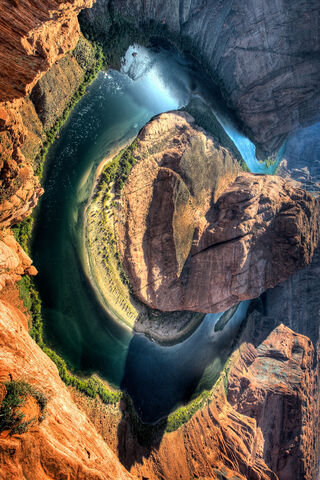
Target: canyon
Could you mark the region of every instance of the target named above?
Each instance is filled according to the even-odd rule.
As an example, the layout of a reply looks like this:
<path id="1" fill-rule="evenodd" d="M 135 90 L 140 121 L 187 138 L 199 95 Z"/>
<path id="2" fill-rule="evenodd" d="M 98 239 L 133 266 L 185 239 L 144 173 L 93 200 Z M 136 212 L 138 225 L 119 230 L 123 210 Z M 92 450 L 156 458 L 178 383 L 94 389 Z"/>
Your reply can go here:
<path id="1" fill-rule="evenodd" d="M 313 123 L 319 116 L 319 30 L 317 26 L 319 9 L 318 0 L 306 1 L 295 0 L 289 4 L 283 0 L 272 0 L 266 5 L 263 0 L 237 1 L 230 0 L 226 2 L 203 0 L 190 1 L 182 0 L 171 1 L 153 0 L 147 2 L 140 0 L 133 3 L 129 0 L 107 1 L 97 0 L 92 9 L 84 11 L 94 30 L 103 37 L 115 18 L 120 15 L 128 21 L 129 26 L 133 24 L 145 29 L 155 24 L 159 27 L 155 32 L 167 38 L 182 39 L 182 47 L 194 53 L 207 67 L 221 90 L 227 105 L 234 110 L 249 134 L 264 151 L 271 152 L 278 149 L 288 133 L 295 129 Z"/>
<path id="2" fill-rule="evenodd" d="M 172 35 L 188 39 L 188 49 L 197 48 L 201 57 L 245 130 L 265 153 L 276 152 L 288 134 L 298 127 L 309 125 L 319 117 L 319 61 L 318 2 L 273 1 L 264 6 L 261 1 L 231 2 L 208 1 L 138 2 L 97 0 L 93 8 L 91 0 L 57 1 L 1 0 L 0 40 L 1 44 L 0 115 L 0 193 L 0 322 L 0 381 L 25 380 L 38 389 L 48 398 L 45 419 L 34 423 L 27 432 L 11 436 L 0 432 L 0 476 L 5 479 L 128 479 L 184 479 L 197 478 L 267 480 L 316 479 L 319 451 L 319 294 L 318 201 L 289 180 L 303 180 L 303 186 L 314 194 L 318 190 L 317 145 L 312 131 L 291 134 L 280 172 L 285 178 L 256 176 L 241 171 L 233 155 L 189 122 L 191 117 L 183 113 L 175 120 L 172 151 L 155 161 L 137 162 L 125 187 L 128 210 L 137 199 L 129 196 L 131 186 L 138 181 L 135 169 L 160 181 L 144 190 L 149 199 L 158 198 L 159 185 L 166 183 L 167 203 L 153 205 L 171 211 L 170 223 L 143 226 L 167 229 L 170 256 L 158 264 L 173 266 L 175 278 L 183 272 L 190 251 L 201 258 L 216 243 L 227 242 L 217 248 L 228 248 L 227 258 L 236 253 L 246 260 L 250 245 L 244 241 L 235 242 L 228 226 L 236 227 L 236 238 L 251 230 L 259 251 L 273 259 L 261 279 L 253 269 L 250 277 L 239 278 L 237 298 L 204 299 L 194 287 L 203 285 L 196 277 L 192 288 L 205 311 L 226 308 L 244 298 L 255 297 L 267 288 L 273 287 L 252 303 L 245 323 L 233 346 L 234 352 L 213 389 L 207 403 L 174 432 L 162 432 L 147 445 L 139 437 L 125 401 L 114 407 L 116 420 L 105 434 L 103 415 L 93 411 L 89 400 L 64 385 L 54 364 L 29 335 L 30 317 L 20 299 L 16 282 L 25 274 L 36 275 L 36 269 L 8 228 L 30 215 L 43 191 L 37 176 L 38 156 L 47 133 L 68 105 L 94 60 L 91 48 L 83 37 L 80 57 L 74 49 L 80 37 L 77 15 L 82 8 L 90 8 L 82 13 L 92 27 L 104 34 L 120 16 L 139 28 L 155 20 Z M 210 172 L 206 163 L 198 165 L 204 182 L 200 189 L 194 180 L 199 170 L 183 177 L 180 152 L 194 134 L 193 148 L 207 149 L 218 157 L 218 169 Z M 134 216 L 148 215 L 147 204 L 128 211 L 131 245 L 120 230 L 124 258 L 137 254 L 141 265 L 141 240 L 147 229 L 140 231 Z M 141 150 L 148 134 L 157 140 L 162 132 L 158 119 L 140 134 Z M 310 134 L 313 147 L 297 156 L 303 137 Z M 262 240 L 260 236 L 272 216 L 277 227 Z M 162 291 L 166 300 L 183 297 L 172 289 Z M 304 171 L 304 156 L 310 156 L 312 177 Z M 171 303 L 173 309 L 186 307 L 186 299 L 183 304 Z M 152 237 L 147 236 L 148 248 L 153 249 Z M 197 245 L 192 242 L 195 228 L 197 232 Z M 5 389 L 1 387 L 1 402 L 6 394 Z M 256 264 L 257 254 L 252 254 L 252 264 Z M 218 220 L 220 231 L 212 231 Z M 150 305 L 158 300 L 151 296 Z M 34 407 L 32 416 L 39 415 Z M 196 301 L 190 296 L 190 306 Z"/>

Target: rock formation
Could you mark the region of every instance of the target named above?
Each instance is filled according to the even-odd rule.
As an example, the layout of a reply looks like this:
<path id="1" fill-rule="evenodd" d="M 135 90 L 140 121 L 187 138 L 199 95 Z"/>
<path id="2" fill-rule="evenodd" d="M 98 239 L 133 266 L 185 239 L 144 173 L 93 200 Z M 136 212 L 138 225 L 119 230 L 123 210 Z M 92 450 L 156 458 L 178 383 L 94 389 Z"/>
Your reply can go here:
<path id="1" fill-rule="evenodd" d="M 301 129 L 291 134 L 286 143 L 286 147 L 284 152 L 283 159 L 278 170 L 278 174 L 285 178 L 289 178 L 301 184 L 304 189 L 313 193 L 319 196 L 320 190 L 320 122 L 311 126 Z"/>
<path id="2" fill-rule="evenodd" d="M 1 0 L 2 21 L 0 27 L 0 41 L 1 45 L 0 64 L 1 77 L 0 82 L 0 102 L 7 101 L 23 97 L 28 94 L 44 72 L 59 59 L 76 46 L 80 32 L 77 16 L 81 9 L 92 6 L 93 0 L 71 0 L 67 1 L 55 0 L 33 0 L 29 2 L 17 0 Z"/>
<path id="3" fill-rule="evenodd" d="M 95 403 L 90 407 L 90 401 L 78 400 L 112 449 L 118 454 L 129 471 L 139 478 L 172 480 L 196 478 L 244 480 L 312 480 L 317 467 L 319 419 L 319 399 L 317 394 L 319 386 L 318 358 L 313 346 L 308 338 L 291 330 L 287 325 L 279 324 L 280 315 L 266 317 L 258 303 L 252 310 L 228 366 L 213 390 L 212 399 L 187 422 L 174 432 L 164 434 L 162 438 L 154 438 L 151 446 L 141 443 L 125 411 L 122 419 L 116 414 L 102 415 L 103 421 L 96 414 L 100 407 Z"/>
<path id="4" fill-rule="evenodd" d="M 219 86 L 228 105 L 235 111 L 254 141 L 261 145 L 265 151 L 270 152 L 278 149 L 286 136 L 296 128 L 310 123 L 319 117 L 320 103 L 320 62 L 319 58 L 320 42 L 318 19 L 320 6 L 318 0 L 303 1 L 295 0 L 289 2 L 272 0 L 267 3 L 262 0 L 209 1 L 205 0 L 156 0 L 150 1 L 138 0 L 134 2 L 130 0 L 98 0 L 92 9 L 86 12 L 88 20 L 102 38 L 110 27 L 112 19 L 120 14 L 128 19 L 129 24 L 136 23 L 146 29 L 146 25 L 157 26 L 157 33 L 167 38 L 182 39 L 182 45 L 188 50 L 194 51 L 197 57 L 207 65 Z"/>
<path id="5" fill-rule="evenodd" d="M 156 117 L 140 132 L 138 145 L 133 153 L 137 161 L 131 172 L 123 193 L 123 210 L 118 228 L 122 258 L 136 295 L 150 306 L 164 311 L 187 310 L 206 312 L 216 312 L 225 310 L 239 301 L 259 296 L 262 292 L 284 280 L 292 273 L 310 262 L 318 241 L 319 227 L 319 204 L 311 195 L 302 190 L 293 187 L 287 182 L 278 177 L 256 175 L 239 172 L 230 153 L 220 147 L 200 129 L 190 123 L 193 119 L 188 114 L 173 112 Z"/>
<path id="6" fill-rule="evenodd" d="M 0 59 L 1 70 L 0 89 L 0 99 L 7 102 L 0 105 L 0 224 L 1 228 L 0 247 L 0 380 L 1 384 L 0 403 L 6 393 L 2 383 L 11 379 L 27 381 L 47 397 L 48 401 L 45 419 L 41 423 L 36 419 L 28 431 L 19 435 L 9 436 L 7 431 L 0 434 L 0 475 L 3 480 L 16 479 L 56 479 L 60 478 L 98 480 L 132 478 L 96 431 L 83 412 L 78 409 L 60 378 L 57 368 L 47 355 L 37 346 L 28 333 L 29 318 L 22 313 L 23 308 L 15 283 L 24 274 L 33 275 L 37 273 L 30 259 L 6 228 L 29 215 L 43 191 L 28 161 L 33 159 L 44 138 L 43 126 L 36 113 L 34 105 L 29 98 L 22 98 L 54 62 L 61 58 L 76 45 L 79 37 L 77 14 L 81 8 L 90 6 L 93 2 L 84 0 L 64 2 L 54 0 L 50 2 L 10 0 L 1 0 L 0 42 L 1 46 Z M 28 414 L 26 420 L 31 416 L 38 416 L 37 409 L 27 401 Z M 74 91 L 69 85 L 68 96 Z M 58 92 L 52 101 L 56 101 Z"/>
<path id="7" fill-rule="evenodd" d="M 17 242 L 11 232 L 3 230 L 0 235 L 0 291 L 8 284 L 12 284 L 21 279 L 21 275 L 26 274 L 33 275 L 37 274 L 36 268 L 32 265 L 32 261 Z"/>
<path id="8" fill-rule="evenodd" d="M 79 39 L 80 32 L 77 15 L 82 8 L 92 6 L 92 0 L 62 2 L 58 1 L 46 2 L 36 1 L 28 4 L 16 1 L 2 0 L 3 21 L 0 26 L 0 66 L 2 73 L 0 80 L 0 225 L 9 226 L 22 220 L 31 213 L 43 191 L 33 171 L 38 165 L 31 165 L 46 138 L 46 133 L 65 109 L 74 93 L 82 82 L 86 69 L 91 67 L 93 53 L 87 52 L 88 64 L 81 65 L 81 59 L 77 63 L 76 56 L 67 52 L 76 46 Z M 83 38 L 78 53 L 92 49 Z M 25 97 L 35 87 L 30 98 Z M 51 65 L 53 70 L 44 75 Z"/>
<path id="9" fill-rule="evenodd" d="M 176 480 L 202 477 L 215 479 L 264 480 L 314 480 L 319 449 L 318 441 L 319 395 L 317 355 L 306 335 L 316 344 L 318 340 L 319 284 L 319 253 L 317 249 L 311 265 L 264 295 L 264 311 L 252 312 L 231 364 L 225 391 L 221 382 L 217 387 L 212 401 L 176 432 L 164 436 L 158 448 L 147 449 L 138 444 L 127 416 L 113 437 L 120 443 L 113 447 L 135 478 Z M 291 129 L 310 123 L 319 113 L 319 34 L 317 28 L 319 5 L 318 0 L 283 2 L 255 0 L 227 2 L 209 1 L 141 1 L 113 0 L 113 12 L 121 12 L 137 23 L 157 20 L 175 34 L 183 35 L 194 43 L 219 84 L 225 97 L 252 136 L 267 151 L 276 150 Z M 49 128 L 81 81 L 81 73 L 70 55 L 64 56 L 77 42 L 79 31 L 76 15 L 81 8 L 91 6 L 91 0 L 1 0 L 0 41 L 0 101 L 11 102 L 0 105 L 0 227 L 7 227 L 26 217 L 35 205 L 42 190 L 26 159 L 33 160 L 44 138 L 44 127 Z M 192 125 L 179 133 L 188 141 L 189 152 L 196 152 L 200 160 L 187 175 L 185 167 L 190 165 L 188 150 L 181 163 L 177 155 L 184 147 L 176 142 L 163 164 L 149 161 L 148 178 L 159 180 L 159 186 L 165 184 L 172 228 L 163 243 L 174 248 L 175 256 L 164 260 L 179 274 L 183 273 L 190 248 L 201 257 L 203 250 L 216 241 L 223 247 L 210 229 L 214 217 L 206 214 L 214 199 L 221 228 L 226 226 L 218 212 L 230 212 L 231 223 L 234 208 L 257 241 L 262 239 L 256 228 L 262 218 L 267 226 L 269 213 L 277 214 L 277 238 L 281 238 L 285 227 L 294 244 L 281 243 L 282 250 L 290 255 L 285 265 L 279 265 L 279 280 L 311 258 L 315 233 L 310 248 L 306 232 L 305 218 L 315 219 L 315 202 L 300 190 L 295 190 L 285 181 L 239 174 L 243 198 L 247 195 L 247 205 L 233 204 L 239 194 L 234 182 L 239 172 L 233 157 Z M 77 408 L 48 356 L 44 354 L 27 333 L 28 319 L 12 303 L 8 293 L 0 301 L 0 382 L 10 378 L 26 380 L 43 392 L 49 399 L 46 418 L 26 433 L 14 436 L 0 435 L 0 476 L 4 479 L 122 479 L 134 478 L 123 467 L 82 411 Z M 0 241 L 0 288 L 4 291 L 24 273 L 36 273 L 31 261 L 8 232 L 2 229 Z M 102 29 L 111 25 L 107 0 L 98 0 L 96 9 L 92 11 L 91 20 Z M 210 170 L 203 153 L 209 150 L 217 156 L 220 164 L 217 171 Z M 253 227 L 249 222 L 258 196 L 260 210 Z M 204 183 L 198 191 L 194 180 L 200 167 Z M 234 232 L 229 230 L 227 240 L 233 252 Z M 244 240 L 239 240 L 242 254 L 247 246 Z M 24 96 L 35 86 L 32 99 Z M 97 412 L 97 430 L 102 421 Z M 156 233 L 162 225 L 152 224 Z M 154 208 L 160 207 L 154 194 Z M 100 14 L 102 10 L 109 15 L 107 19 Z M 195 246 L 191 243 L 196 228 Z M 0 403 L 5 392 L 0 388 Z M 69 91 L 59 88 L 67 83 Z M 212 186 L 214 172 L 218 181 Z M 237 232 L 241 226 L 232 224 Z M 46 77 L 42 76 L 52 66 Z"/>
<path id="10" fill-rule="evenodd" d="M 74 480 L 82 480 L 131 479 L 130 475 L 121 465 L 83 413 L 74 404 L 66 387 L 60 379 L 57 368 L 49 358 L 34 342 L 22 324 L 26 323 L 23 314 L 17 309 L 5 302 L 0 302 L 0 321 L 1 325 L 0 344 L 0 382 L 9 381 L 10 374 L 13 380 L 24 380 L 34 386 L 46 396 L 48 401 L 45 419 L 39 424 L 33 425 L 28 432 L 10 437 L 6 434 L 0 434 L 1 457 L 0 462 L 1 478 L 5 480 L 14 479 L 24 479 L 28 480 L 68 478 Z"/>

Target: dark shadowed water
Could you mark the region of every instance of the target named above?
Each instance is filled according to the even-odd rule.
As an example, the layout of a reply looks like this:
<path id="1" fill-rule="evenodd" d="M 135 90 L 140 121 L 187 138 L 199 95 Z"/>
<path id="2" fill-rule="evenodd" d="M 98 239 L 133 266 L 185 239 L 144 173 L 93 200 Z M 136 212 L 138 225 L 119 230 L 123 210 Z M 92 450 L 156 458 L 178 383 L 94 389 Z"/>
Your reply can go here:
<path id="1" fill-rule="evenodd" d="M 247 302 L 242 303 L 223 331 L 214 332 L 214 325 L 222 314 L 208 315 L 193 335 L 179 345 L 162 347 L 114 322 L 100 306 L 82 268 L 82 227 L 83 211 L 91 190 L 97 166 L 110 152 L 135 136 L 143 125 L 154 115 L 186 105 L 193 94 L 210 97 L 214 105 L 210 85 L 196 65 L 175 53 L 164 50 L 151 51 L 133 46 L 128 54 L 124 70 L 136 80 L 116 71 L 101 72 L 73 111 L 54 144 L 49 151 L 44 184 L 45 191 L 38 208 L 31 255 L 39 272 L 37 282 L 42 300 L 46 339 L 67 361 L 74 370 L 85 374 L 96 372 L 115 386 L 119 386 L 130 393 L 143 420 L 153 422 L 166 415 L 181 403 L 187 401 L 196 392 L 212 386 L 230 351 L 230 346 L 246 313 Z M 216 107 L 216 113 L 226 131 L 231 136 L 253 172 L 267 170 L 256 160 L 254 145 L 239 132 L 227 110 Z M 132 51 L 138 51 L 137 57 L 132 57 Z"/>

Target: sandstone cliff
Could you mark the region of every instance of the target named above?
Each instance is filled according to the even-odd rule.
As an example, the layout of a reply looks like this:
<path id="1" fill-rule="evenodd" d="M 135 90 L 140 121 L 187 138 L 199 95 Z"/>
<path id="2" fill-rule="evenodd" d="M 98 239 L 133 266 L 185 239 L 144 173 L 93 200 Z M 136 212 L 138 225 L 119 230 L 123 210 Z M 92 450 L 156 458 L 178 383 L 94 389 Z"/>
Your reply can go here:
<path id="1" fill-rule="evenodd" d="M 119 216 L 118 228 L 122 258 L 136 295 L 150 306 L 164 311 L 187 310 L 206 312 L 223 311 L 241 300 L 257 297 L 264 291 L 282 281 L 295 271 L 310 263 L 319 236 L 319 204 L 310 194 L 292 186 L 278 177 L 256 175 L 245 173 L 238 174 L 236 163 L 228 151 L 220 147 L 200 129 L 192 125 L 192 117 L 184 113 L 170 113 L 157 116 L 139 134 L 139 142 L 133 153 L 138 162 L 133 168 L 123 192 L 123 210 Z"/>
<path id="2" fill-rule="evenodd" d="M 191 478 L 255 480 L 313 480 L 318 458 L 319 402 L 317 394 L 319 386 L 319 371 L 317 355 L 310 340 L 303 335 L 295 333 L 287 326 L 279 323 L 280 314 L 276 316 L 266 316 L 258 302 L 251 312 L 233 355 L 212 392 L 212 399 L 187 422 L 174 432 L 154 435 L 148 445 L 141 441 L 124 406 L 122 419 L 118 412 L 99 405 L 98 401 L 75 396 L 77 402 L 92 420 L 98 430 L 129 471 L 139 478 L 150 479 L 187 480 Z"/>
<path id="3" fill-rule="evenodd" d="M 313 480 L 318 450 L 318 369 L 312 346 L 308 339 L 283 326 L 272 329 L 282 322 L 318 342 L 319 257 L 317 252 L 311 265 L 266 294 L 266 313 L 256 312 L 250 317 L 239 354 L 230 370 L 227 399 L 222 384 L 216 391 L 213 401 L 176 432 L 165 435 L 159 447 L 151 450 L 139 445 L 126 418 L 119 427 L 119 443 L 113 447 L 125 465 L 141 479 L 189 479 L 193 477 L 247 479 Z M 276 149 L 290 129 L 308 122 L 319 110 L 319 84 L 317 16 L 318 2 L 263 2 L 166 2 L 131 2 L 116 0 L 113 4 L 120 10 L 132 13 L 142 21 L 155 18 L 172 30 L 194 39 L 220 82 L 226 97 L 257 140 L 268 150 Z M 131 478 L 83 414 L 76 408 L 55 367 L 27 334 L 28 319 L 11 305 L 9 295 L 0 302 L 0 380 L 24 378 L 43 392 L 49 399 L 46 419 L 27 433 L 11 437 L 0 437 L 1 451 L 0 468 L 3 479 L 82 479 Z M 22 96 L 28 92 L 46 69 L 75 44 L 78 33 L 76 11 L 91 2 L 1 0 L 2 19 L 0 27 L 1 99 L 8 100 Z M 1 225 L 10 225 L 25 217 L 35 204 L 42 190 L 24 159 L 33 157 L 43 138 L 43 124 L 35 113 L 35 106 L 29 98 L 13 102 L 0 110 L 1 188 Z M 0 283 L 5 288 L 24 272 L 35 273 L 28 258 L 8 233 L 3 232 L 1 240 Z M 64 75 L 59 63 L 53 67 L 56 73 L 38 84 L 38 114 L 46 102 L 41 95 L 44 91 L 52 104 L 60 98 L 56 91 L 49 92 L 55 74 Z M 178 239 L 178 271 L 185 257 L 185 245 L 190 243 L 189 226 L 184 237 Z M 173 207 L 180 214 L 186 190 L 180 187 Z M 71 59 L 69 64 L 75 70 L 74 81 L 79 79 L 76 66 Z M 97 428 L 101 427 L 102 419 L 95 411 Z M 48 115 L 41 120 L 49 126 L 53 119 Z M 168 167 L 170 178 L 177 182 L 178 178 Z M 100 25 L 107 23 L 100 16 Z"/>
<path id="4" fill-rule="evenodd" d="M 262 0 L 230 0 L 222 2 L 217 0 L 168 0 L 138 1 L 124 0 L 98 0 L 93 8 L 85 13 L 94 30 L 101 34 L 102 39 L 110 27 L 111 21 L 120 14 L 127 18 L 129 23 L 142 26 L 146 31 L 146 25 L 158 26 L 156 33 L 179 40 L 183 47 L 194 52 L 197 58 L 201 57 L 220 87 L 226 102 L 235 112 L 247 129 L 254 141 L 260 144 L 265 151 L 269 152 L 278 149 L 287 134 L 297 127 L 308 124 L 319 116 L 320 98 L 319 92 L 320 78 L 320 62 L 319 58 L 320 44 L 318 21 L 320 7 L 318 0 L 303 1 L 295 0 L 288 2 L 284 0 L 274 0 L 266 2 Z"/>
<path id="5" fill-rule="evenodd" d="M 33 89 L 30 96 L 4 104 L 0 109 L 0 222 L 2 226 L 9 226 L 22 220 L 31 213 L 43 191 L 34 173 L 39 167 L 39 161 L 36 156 L 40 153 L 43 142 L 47 142 L 47 133 L 62 114 L 83 81 L 87 72 L 93 69 L 96 61 L 94 49 L 84 37 L 80 37 L 79 41 L 73 52 L 67 54 L 59 60 L 42 76 Z"/>
<path id="6" fill-rule="evenodd" d="M 93 0 L 52 0 L 48 1 L 40 0 L 25 1 L 13 0 L 1 0 L 0 6 L 2 13 L 2 18 L 0 26 L 0 41 L 1 45 L 0 62 L 0 102 L 7 101 L 23 97 L 28 94 L 44 72 L 60 58 L 64 56 L 67 52 L 75 47 L 78 40 L 80 31 L 77 16 L 81 9 L 92 6 Z"/>
<path id="7" fill-rule="evenodd" d="M 31 417 L 36 417 L 28 432 L 10 436 L 4 431 L 0 436 L 1 451 L 0 468 L 2 479 L 59 479 L 64 478 L 77 479 L 126 479 L 131 478 L 82 412 L 77 408 L 59 377 L 58 371 L 53 362 L 45 355 L 28 334 L 29 319 L 20 310 L 24 310 L 15 283 L 24 274 L 35 275 L 36 271 L 31 260 L 17 243 L 11 233 L 4 229 L 29 215 L 43 191 L 28 161 L 34 159 L 45 137 L 43 129 L 51 125 L 39 119 L 33 102 L 27 97 L 2 104 L 0 108 L 0 170 L 1 174 L 0 195 L 0 225 L 2 229 L 0 241 L 0 318 L 1 325 L 0 346 L 0 381 L 19 380 L 27 381 L 49 399 L 45 418 L 40 424 L 37 408 L 28 399 L 25 411 L 27 420 Z M 64 2 L 59 1 L 45 2 L 4 1 L 1 4 L 0 41 L 1 45 L 0 60 L 1 69 L 0 98 L 7 101 L 25 95 L 49 67 L 58 60 L 56 68 L 63 78 L 63 68 L 59 69 L 59 61 L 66 63 L 63 56 L 76 45 L 79 37 L 77 14 L 81 8 L 90 6 L 92 1 Z M 68 86 L 67 94 L 58 105 L 54 115 L 58 116 L 81 81 L 79 73 L 73 84 Z M 61 92 L 58 88 L 51 96 L 51 103 L 55 103 Z M 1 403 L 6 393 L 1 384 Z M 49 95 L 50 86 L 45 90 L 44 94 Z M 76 66 L 72 59 L 70 69 Z"/>
<path id="8" fill-rule="evenodd" d="M 0 462 L 1 477 L 3 480 L 16 479 L 30 480 L 67 478 L 77 480 L 86 480 L 127 479 L 131 478 L 85 416 L 74 404 L 68 391 L 60 378 L 56 367 L 48 357 L 34 342 L 23 325 L 26 323 L 21 312 L 3 300 L 0 304 L 0 320 L 1 324 L 0 347 L 0 382 L 8 381 L 10 374 L 14 380 L 24 379 L 34 386 L 46 396 L 48 400 L 45 419 L 39 424 L 34 424 L 27 433 L 11 436 L 0 434 L 1 457 Z"/>

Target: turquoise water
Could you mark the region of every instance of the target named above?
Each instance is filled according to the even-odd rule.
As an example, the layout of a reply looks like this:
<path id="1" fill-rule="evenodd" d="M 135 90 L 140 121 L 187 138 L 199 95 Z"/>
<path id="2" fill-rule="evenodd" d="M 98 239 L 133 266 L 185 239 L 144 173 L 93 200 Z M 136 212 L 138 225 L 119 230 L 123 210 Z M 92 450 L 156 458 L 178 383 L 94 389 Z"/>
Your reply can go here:
<path id="1" fill-rule="evenodd" d="M 211 387 L 230 352 L 231 344 L 246 313 L 248 302 L 243 302 L 222 332 L 214 332 L 214 326 L 222 314 L 207 315 L 197 331 L 178 346 L 162 347 L 114 322 L 100 306 L 84 272 L 81 251 L 83 212 L 91 190 L 97 165 L 113 150 L 133 138 L 150 118 L 158 113 L 183 107 L 195 94 L 212 100 L 213 109 L 216 100 L 204 75 L 199 68 L 176 53 L 160 49 L 151 51 L 133 46 L 127 57 L 123 69 L 126 73 L 113 71 L 101 72 L 73 111 L 48 154 L 44 185 L 45 191 L 38 208 L 32 246 L 32 256 L 39 271 L 37 282 L 42 300 L 46 339 L 67 361 L 74 370 L 86 374 L 96 372 L 112 384 L 129 392 L 143 421 L 153 422 L 166 415 L 197 392 Z M 244 157 L 251 170 L 260 172 L 261 165 L 254 156 L 254 146 L 238 131 L 230 114 L 219 107 L 218 117 Z M 132 51 L 138 51 L 137 57 L 132 57 Z"/>

